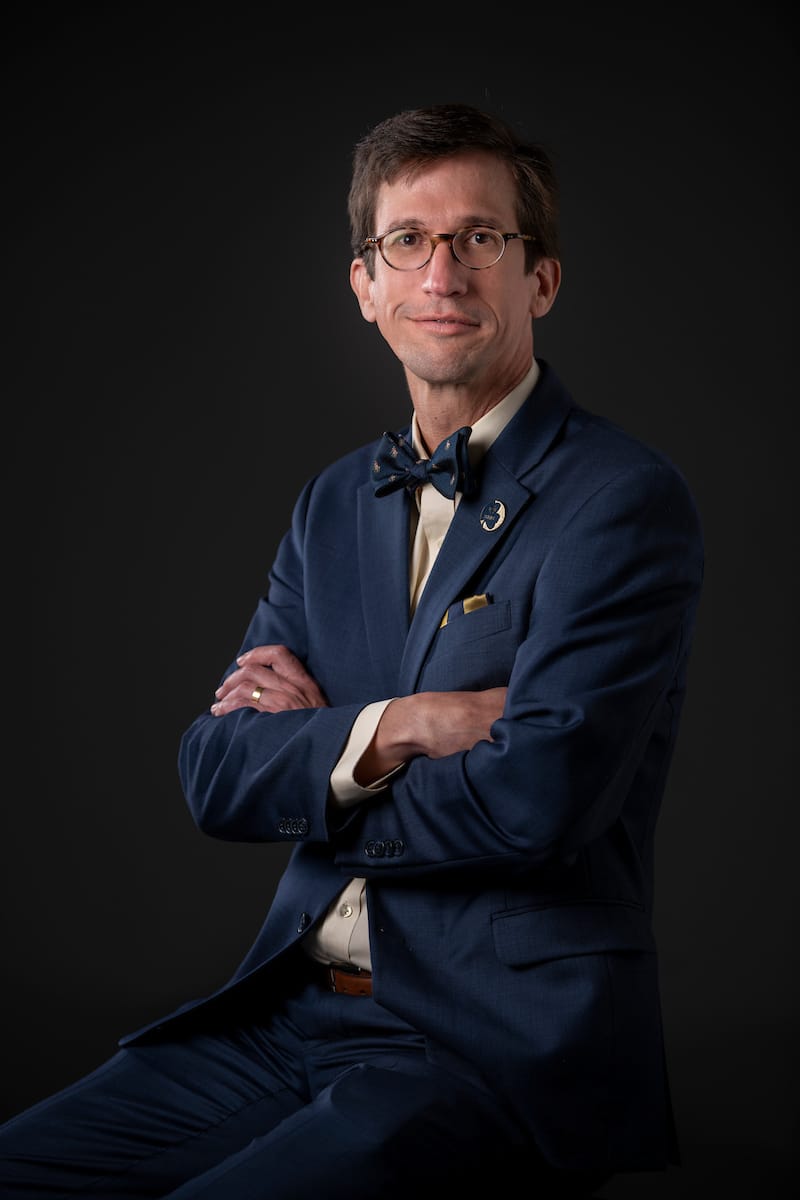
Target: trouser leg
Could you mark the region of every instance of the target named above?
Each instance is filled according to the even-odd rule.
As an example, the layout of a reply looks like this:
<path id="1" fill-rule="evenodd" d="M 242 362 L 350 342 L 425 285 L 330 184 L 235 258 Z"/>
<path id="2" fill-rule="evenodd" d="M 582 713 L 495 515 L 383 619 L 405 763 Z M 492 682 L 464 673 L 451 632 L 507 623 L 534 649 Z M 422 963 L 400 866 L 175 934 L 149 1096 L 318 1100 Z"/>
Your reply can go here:
<path id="1" fill-rule="evenodd" d="M 465 1179 L 475 1170 L 495 1161 L 501 1148 L 519 1142 L 519 1129 L 498 1100 L 467 1067 L 454 1059 L 445 1066 L 430 1061 L 426 1039 L 372 1000 L 324 993 L 312 985 L 288 1000 L 287 1015 L 302 1035 L 305 1072 L 310 1094 L 309 1102 L 248 1146 L 174 1192 L 168 1200 L 326 1200 L 351 1200 L 354 1193 L 366 1198 L 427 1197 Z"/>
<path id="2" fill-rule="evenodd" d="M 296 1109 L 306 1098 L 298 1092 L 298 1071 L 277 1052 L 269 1054 L 261 1039 L 244 1030 L 221 1036 L 196 1034 L 180 1042 L 163 1042 L 124 1049 L 96 1071 L 17 1116 L 0 1128 L 0 1194 L 4 1200 L 49 1200 L 70 1196 L 125 1197 L 131 1200 L 160 1197 L 235 1152 Z"/>
<path id="3" fill-rule="evenodd" d="M 426 1039 L 369 998 L 337 996 L 311 983 L 301 986 L 266 1022 L 218 1031 L 185 1032 L 184 1038 L 132 1044 L 93 1074 L 8 1122 L 0 1131 L 0 1194 L 6 1200 L 47 1200 L 77 1196 L 147 1200 L 167 1196 L 208 1200 L 305 1200 L 306 1196 L 350 1197 L 356 1180 L 364 1197 L 420 1193 L 434 1180 L 444 1184 L 515 1139 L 515 1131 L 494 1095 L 465 1073 L 429 1062 Z"/>
<path id="4" fill-rule="evenodd" d="M 478 1192 L 465 1191 L 465 1185 L 497 1155 L 498 1146 L 508 1143 L 512 1130 L 491 1095 L 416 1056 L 385 1067 L 362 1063 L 342 1073 L 310 1103 L 213 1169 L 173 1192 L 168 1200 L 299 1200 L 313 1196 L 329 1200 L 352 1200 L 353 1195 L 384 1200 L 445 1194 L 456 1185 L 458 1195 L 486 1195 L 486 1182 Z"/>

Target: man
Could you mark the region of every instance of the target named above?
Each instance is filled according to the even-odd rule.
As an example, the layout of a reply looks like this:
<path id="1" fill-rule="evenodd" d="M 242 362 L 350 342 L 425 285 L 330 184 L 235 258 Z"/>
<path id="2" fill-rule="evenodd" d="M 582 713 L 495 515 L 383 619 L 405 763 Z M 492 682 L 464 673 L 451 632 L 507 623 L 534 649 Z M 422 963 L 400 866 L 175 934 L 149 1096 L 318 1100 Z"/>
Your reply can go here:
<path id="1" fill-rule="evenodd" d="M 10 1122 L 0 1134 L 2 1194 L 206 1197 L 404 1196 L 471 1180 L 482 1194 L 486 1176 L 516 1150 L 532 1195 L 577 1194 L 613 1172 L 663 1167 L 675 1157 L 651 921 L 654 829 L 677 731 L 702 570 L 701 534 L 687 486 L 670 462 L 573 402 L 551 367 L 534 357 L 533 324 L 551 309 L 560 285 L 555 184 L 549 159 L 490 116 L 462 105 L 401 113 L 377 126 L 356 148 L 350 202 L 354 255 L 350 279 L 359 304 L 403 365 L 413 407 L 410 430 L 373 441 L 330 466 L 304 487 L 238 658 L 180 745 L 179 768 L 188 804 L 201 830 L 225 839 L 295 844 L 263 928 L 231 983 L 122 1041 L 121 1052 L 98 1072 Z"/>

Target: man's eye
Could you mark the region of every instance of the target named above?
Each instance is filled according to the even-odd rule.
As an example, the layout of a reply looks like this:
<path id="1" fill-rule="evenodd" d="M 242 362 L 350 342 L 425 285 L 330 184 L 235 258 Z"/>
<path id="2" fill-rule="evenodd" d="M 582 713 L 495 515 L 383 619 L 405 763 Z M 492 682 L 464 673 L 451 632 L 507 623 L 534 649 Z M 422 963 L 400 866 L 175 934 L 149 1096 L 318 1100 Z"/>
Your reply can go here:
<path id="1" fill-rule="evenodd" d="M 419 246 L 422 240 L 422 236 L 418 231 L 412 230 L 400 230 L 393 234 L 390 239 L 392 244 L 404 248 L 413 249 Z"/>

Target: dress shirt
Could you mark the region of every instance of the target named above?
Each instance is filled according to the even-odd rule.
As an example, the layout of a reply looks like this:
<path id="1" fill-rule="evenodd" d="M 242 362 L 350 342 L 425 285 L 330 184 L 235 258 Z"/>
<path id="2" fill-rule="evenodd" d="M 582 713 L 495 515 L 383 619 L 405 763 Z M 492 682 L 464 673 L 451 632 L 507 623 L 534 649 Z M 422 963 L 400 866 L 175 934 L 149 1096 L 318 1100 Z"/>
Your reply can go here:
<path id="1" fill-rule="evenodd" d="M 369 970 L 371 966 L 365 880 L 355 877 L 343 890 L 328 911 L 319 928 L 306 937 L 304 947 L 313 958 L 326 963 L 337 962 Z M 461 498 L 460 492 L 451 500 L 443 496 L 430 483 L 416 489 L 416 518 L 410 522 L 410 611 L 413 615 Z M 364 787 L 355 782 L 354 772 L 359 760 L 371 741 L 384 710 L 391 698 L 365 705 L 353 725 L 345 748 L 332 773 L 330 782 L 331 804 L 346 807 L 366 801 L 387 787 L 392 773 Z M 535 358 L 528 373 L 517 387 L 473 425 L 468 447 L 471 466 L 475 467 L 500 433 L 520 408 L 537 383 L 539 369 Z M 414 414 L 412 418 L 412 443 L 418 458 L 427 457 Z"/>

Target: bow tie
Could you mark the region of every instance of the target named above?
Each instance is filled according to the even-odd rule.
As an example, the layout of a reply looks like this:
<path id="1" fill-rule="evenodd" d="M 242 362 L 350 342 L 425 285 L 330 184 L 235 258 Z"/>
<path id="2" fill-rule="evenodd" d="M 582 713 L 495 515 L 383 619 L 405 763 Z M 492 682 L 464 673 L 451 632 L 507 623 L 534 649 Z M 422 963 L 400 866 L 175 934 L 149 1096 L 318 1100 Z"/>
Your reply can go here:
<path id="1" fill-rule="evenodd" d="M 417 459 L 410 444 L 402 436 L 389 432 L 384 433 L 376 456 L 372 465 L 372 478 L 376 496 L 382 496 L 404 487 L 411 492 L 428 481 L 445 497 L 452 499 L 458 490 L 467 496 L 475 489 L 476 483 L 470 467 L 467 446 L 471 432 L 471 426 L 464 426 L 443 440 L 429 459 Z"/>

